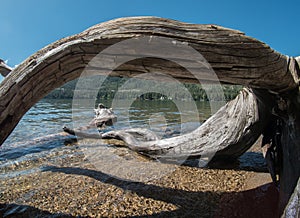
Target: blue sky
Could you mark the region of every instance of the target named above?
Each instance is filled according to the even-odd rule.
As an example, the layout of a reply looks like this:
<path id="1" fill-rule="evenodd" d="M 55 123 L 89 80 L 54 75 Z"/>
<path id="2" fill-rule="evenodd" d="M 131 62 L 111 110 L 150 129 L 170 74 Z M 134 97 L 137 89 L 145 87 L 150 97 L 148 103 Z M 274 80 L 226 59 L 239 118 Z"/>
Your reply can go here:
<path id="1" fill-rule="evenodd" d="M 95 24 L 119 17 L 130 16 L 143 16 L 148 15 L 174 19 L 186 22 L 206 24 L 216 24 L 240 30 L 268 44 L 277 51 L 290 56 L 296 56 L 300 55 L 299 37 L 300 35 L 299 20 L 300 0 L 273 1 L 255 0 L 248 1 L 238 0 L 180 0 L 182 1 L 173 0 L 91 0 L 0 0 L 0 58 L 8 61 L 9 66 L 13 66 L 20 63 L 32 54 L 48 44 L 64 37 L 78 33 Z"/>

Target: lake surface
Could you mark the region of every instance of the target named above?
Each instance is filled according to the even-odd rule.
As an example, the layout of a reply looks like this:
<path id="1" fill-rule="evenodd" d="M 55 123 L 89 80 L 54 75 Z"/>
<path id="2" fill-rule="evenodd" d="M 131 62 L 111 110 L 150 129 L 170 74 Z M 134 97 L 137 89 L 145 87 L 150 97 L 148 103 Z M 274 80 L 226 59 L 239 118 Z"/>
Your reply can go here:
<path id="1" fill-rule="evenodd" d="M 197 128 L 205 119 L 211 116 L 210 104 L 207 102 L 196 102 L 196 104 L 198 111 L 191 111 L 192 107 L 187 106 L 188 102 L 180 102 L 177 105 L 182 105 L 186 107 L 179 110 L 176 104 L 171 101 L 148 101 L 136 101 L 129 107 L 121 107 L 129 103 L 120 101 L 116 103 L 118 107 L 113 109 L 118 118 L 118 122 L 115 124 L 115 128 L 119 129 L 132 127 L 136 127 L 157 129 L 166 127 L 169 128 L 177 128 L 179 124 L 183 123 L 185 131 Z M 88 109 L 79 105 L 73 106 L 73 103 L 71 99 L 43 99 L 31 108 L 25 115 L 11 134 L 2 146 L 6 148 L 11 146 L 38 138 L 53 134 L 56 134 L 62 131 L 63 126 L 72 126 L 74 121 L 80 119 L 81 125 L 86 125 L 85 120 L 87 122 L 93 119 L 94 115 L 93 108 Z M 110 107 L 113 102 L 104 100 L 100 102 Z M 200 113 L 195 116 L 196 112 Z M 184 116 L 182 121 L 181 116 Z"/>
<path id="2" fill-rule="evenodd" d="M 105 142 L 103 148 L 103 143 L 98 141 L 78 143 L 74 137 L 61 132 L 64 125 L 70 127 L 81 125 L 86 125 L 94 116 L 93 108 L 86 108 L 84 104 L 77 104 L 69 100 L 55 100 L 43 99 L 28 111 L 21 121 L 0 149 L 0 178 L 4 179 L 32 173 L 42 171 L 45 166 L 54 165 L 58 165 L 63 162 L 70 159 L 78 159 L 78 163 L 93 153 L 94 149 L 98 149 L 97 162 L 100 156 L 102 162 L 98 164 L 102 166 L 107 162 L 107 168 L 98 170 L 110 172 L 113 170 L 111 165 L 125 156 L 130 159 L 135 158 L 129 149 L 120 153 L 120 149 L 110 145 L 109 142 Z M 172 135 L 165 134 L 170 130 L 178 135 L 192 131 L 201 125 L 212 113 L 208 102 L 196 102 L 196 109 L 187 102 L 161 101 L 152 101 L 141 100 L 130 103 L 122 101 L 116 102 L 104 101 L 100 102 L 108 106 L 113 106 L 114 111 L 118 118 L 118 122 L 111 128 L 118 129 L 137 127 L 150 129 L 156 133 L 161 138 L 171 137 Z M 263 159 L 255 153 L 242 157 L 240 162 L 244 165 L 238 168 L 252 167 L 265 170 Z M 128 169 L 134 169 L 136 163 L 132 163 L 132 165 L 128 165 Z M 102 147 L 98 150 L 99 142 Z M 138 171 L 144 173 L 144 170 Z"/>
<path id="3" fill-rule="evenodd" d="M 85 125 L 94 117 L 93 107 L 88 109 L 83 105 L 78 105 L 70 100 L 57 100 L 43 99 L 30 109 L 22 119 L 0 149 L 0 177 L 5 178 L 12 177 L 33 172 L 40 171 L 43 166 L 54 164 L 72 156 L 82 156 L 85 146 L 77 146 L 73 136 L 67 136 L 62 133 L 63 126 L 73 127 L 80 124 Z M 170 137 L 165 134 L 166 130 L 171 130 L 181 134 L 191 131 L 198 127 L 201 123 L 211 115 L 210 106 L 207 102 L 197 102 L 197 107 L 196 111 L 186 102 L 158 101 L 147 101 L 135 101 L 128 108 L 128 102 L 121 101 L 117 102 L 103 101 L 101 102 L 108 106 L 114 105 L 114 111 L 118 117 L 118 121 L 113 128 L 118 129 L 134 127 L 148 128 L 157 133 L 161 138 L 166 137 Z M 112 156 L 107 158 L 115 158 Z"/>

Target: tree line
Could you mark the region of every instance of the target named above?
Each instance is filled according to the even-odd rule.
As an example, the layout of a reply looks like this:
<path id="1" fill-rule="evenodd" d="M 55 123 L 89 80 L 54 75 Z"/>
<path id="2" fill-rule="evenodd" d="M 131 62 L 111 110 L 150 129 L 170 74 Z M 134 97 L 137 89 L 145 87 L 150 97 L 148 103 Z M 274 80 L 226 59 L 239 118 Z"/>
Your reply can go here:
<path id="1" fill-rule="evenodd" d="M 50 99 L 72 99 L 73 97 L 86 99 L 95 98 L 99 100 L 105 99 L 106 100 L 117 98 L 122 99 L 130 99 L 134 98 L 144 100 L 163 100 L 167 99 L 176 100 L 181 100 L 192 99 L 196 101 L 206 101 L 211 100 L 215 101 L 224 100 L 222 96 L 223 95 L 226 101 L 233 99 L 237 96 L 242 87 L 234 85 L 222 85 L 222 93 L 218 90 L 214 91 L 215 85 L 206 85 L 205 88 L 200 84 L 177 83 L 169 82 L 161 82 L 150 80 L 144 80 L 128 78 L 96 76 L 92 76 L 90 77 L 82 78 L 71 81 L 49 93 L 45 98 Z"/>

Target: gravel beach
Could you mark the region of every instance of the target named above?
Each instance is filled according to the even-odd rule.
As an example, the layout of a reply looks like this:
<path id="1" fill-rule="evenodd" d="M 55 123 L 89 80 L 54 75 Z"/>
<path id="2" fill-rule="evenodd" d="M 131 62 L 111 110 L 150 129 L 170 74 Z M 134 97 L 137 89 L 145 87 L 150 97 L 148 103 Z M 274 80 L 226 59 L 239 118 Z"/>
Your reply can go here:
<path id="1" fill-rule="evenodd" d="M 110 148 L 106 153 L 112 152 L 118 157 L 116 165 L 110 163 L 108 159 L 101 158 L 101 162 L 91 164 L 91 158 L 87 158 L 87 151 L 77 155 L 67 155 L 59 161 L 53 162 L 38 162 L 37 165 L 43 165 L 39 171 L 0 179 L 1 192 L 0 199 L 1 206 L 0 217 L 274 217 L 278 194 L 276 189 L 271 183 L 270 176 L 266 173 L 246 170 L 210 169 L 203 169 L 195 167 L 175 165 L 150 161 L 124 148 Z M 25 164 L 19 167 L 20 172 L 34 167 Z M 248 152 L 256 152 L 257 146 Z M 105 163 L 113 168 L 104 167 Z"/>

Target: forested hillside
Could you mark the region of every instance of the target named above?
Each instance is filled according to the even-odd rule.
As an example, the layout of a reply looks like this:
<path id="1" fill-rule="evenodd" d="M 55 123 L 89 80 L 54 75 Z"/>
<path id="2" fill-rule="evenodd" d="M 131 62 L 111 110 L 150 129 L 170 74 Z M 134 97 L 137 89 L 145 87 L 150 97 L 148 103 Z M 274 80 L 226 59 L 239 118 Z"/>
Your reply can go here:
<path id="1" fill-rule="evenodd" d="M 132 79 L 115 77 L 94 77 L 86 78 L 80 80 L 80 84 L 76 87 L 78 80 L 74 80 L 67 83 L 63 86 L 53 91 L 45 97 L 49 99 L 69 99 L 73 98 L 74 90 L 76 90 L 76 97 L 83 98 L 92 98 L 97 92 L 97 99 L 112 99 L 116 97 L 123 99 L 132 98 L 136 98 L 145 100 L 166 99 L 182 100 L 187 99 L 191 96 L 195 101 L 208 101 L 206 90 L 199 84 L 175 84 L 152 81 L 144 81 L 136 79 Z M 240 86 L 226 85 L 222 85 L 225 98 L 227 101 L 233 99 L 238 94 L 242 87 Z M 219 96 L 212 95 L 209 100 L 221 100 Z M 180 88 L 184 86 L 187 90 L 183 92 Z"/>

